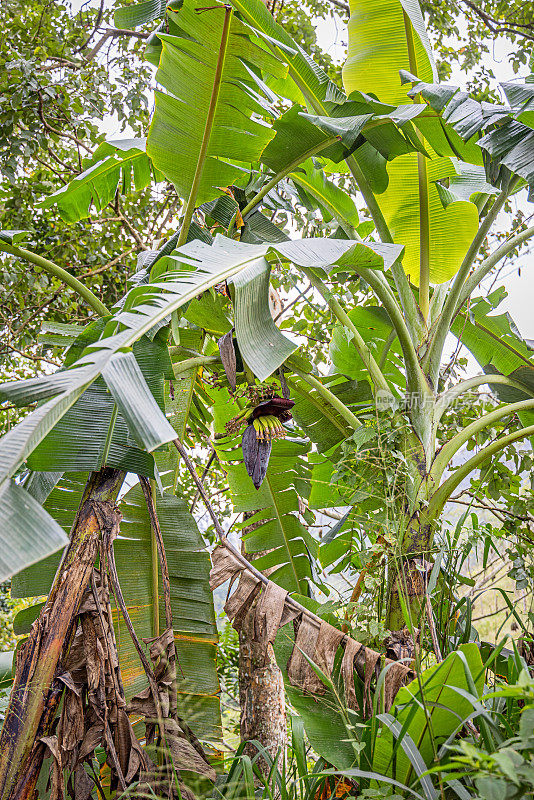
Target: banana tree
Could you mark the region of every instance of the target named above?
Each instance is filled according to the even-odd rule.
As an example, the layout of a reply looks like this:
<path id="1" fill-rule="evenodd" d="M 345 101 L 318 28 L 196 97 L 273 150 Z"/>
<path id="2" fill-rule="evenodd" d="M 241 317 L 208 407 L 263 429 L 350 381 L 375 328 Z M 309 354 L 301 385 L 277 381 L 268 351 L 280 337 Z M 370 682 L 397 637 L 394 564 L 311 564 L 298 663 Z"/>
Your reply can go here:
<path id="1" fill-rule="evenodd" d="M 184 694 L 214 695 L 213 673 L 203 675 L 210 691 L 194 685 L 196 635 L 213 665 L 214 632 L 204 559 L 181 558 L 184 551 L 199 552 L 200 540 L 179 499 L 185 441 L 196 445 L 210 437 L 228 479 L 235 510 L 250 513 L 245 547 L 278 586 L 309 603 L 319 547 L 309 530 L 310 510 L 351 506 L 321 550 L 322 563 L 350 554 L 350 532 L 367 524 L 387 563 L 387 629 L 422 626 L 429 566 L 445 503 L 463 479 L 510 445 L 534 435 L 534 386 L 530 350 L 506 317 L 489 316 L 493 301 L 471 297 L 494 267 L 534 234 L 533 227 L 512 234 L 489 255 L 481 255 L 493 223 L 509 198 L 533 181 L 532 84 L 505 85 L 508 105 L 481 104 L 456 88 L 438 84 L 418 2 L 355 0 L 349 25 L 349 52 L 341 86 L 336 86 L 274 20 L 260 0 L 239 0 L 201 10 L 185 0 L 150 41 L 147 55 L 158 67 L 156 105 L 147 141 L 108 144 L 77 179 L 41 205 L 56 203 L 68 221 L 87 215 L 89 206 L 164 175 L 184 201 L 177 231 L 161 249 L 144 254 L 121 303 L 109 310 L 73 276 L 21 244 L 25 232 L 2 232 L 0 249 L 60 277 L 100 318 L 70 338 L 64 365 L 57 373 L 0 386 L 1 398 L 21 406 L 39 404 L 0 443 L 0 539 L 4 554 L 0 579 L 25 570 L 16 590 L 34 595 L 40 560 L 63 547 L 72 524 L 66 558 L 48 568 L 50 594 L 19 654 L 12 700 L 1 737 L 0 798 L 18 797 L 31 790 L 47 747 L 59 768 L 81 766 L 83 746 L 73 760 L 51 734 L 63 688 L 77 693 L 62 676 L 87 614 L 93 625 L 114 592 L 149 682 L 150 697 L 138 693 L 129 708 L 146 712 L 148 741 L 158 740 L 149 717 L 157 720 L 160 741 L 168 737 L 177 767 L 209 778 L 210 770 L 179 710 L 179 690 L 163 695 L 155 677 L 177 662 L 164 634 L 174 627 L 176 642 L 188 639 L 191 671 Z M 274 323 L 269 304 L 270 280 L 281 271 L 309 284 L 325 318 L 332 370 L 325 376 Z M 466 392 L 487 383 L 503 403 L 445 441 L 440 423 L 444 411 Z M 123 755 L 111 741 L 120 734 L 112 727 L 101 732 L 114 782 L 123 789 L 129 779 L 160 781 L 130 734 L 131 747 Z M 290 210 L 293 197 L 319 211 L 333 235 L 293 240 L 261 210 Z M 125 528 L 151 555 L 139 586 L 131 580 L 126 537 L 112 508 L 126 472 L 140 476 L 140 487 L 124 499 Z M 449 332 L 465 342 L 484 373 L 446 388 L 439 373 Z M 479 432 L 516 416 L 522 422 L 453 469 L 457 453 Z M 136 635 L 131 612 L 143 598 L 149 609 L 140 629 L 156 639 L 153 670 Z M 388 455 L 367 477 L 360 474 L 359 451 L 380 448 L 380 430 L 388 432 Z M 89 479 L 76 512 L 72 493 L 49 490 L 81 473 Z M 123 708 L 129 687 L 118 680 L 113 708 Z M 59 601 L 62 586 L 80 583 L 67 608 Z M 364 283 L 376 298 L 372 305 L 353 301 Z M 358 220 L 357 205 L 363 200 L 373 225 Z M 298 438 L 282 440 L 291 415 Z M 133 651 L 117 654 L 123 675 Z M 175 548 L 173 531 L 185 530 L 183 547 Z M 372 499 L 357 480 L 374 481 Z M 100 624 L 100 636 L 112 642 L 111 627 Z M 345 192 L 331 176 L 338 174 L 351 184 Z M 24 467 L 32 471 L 23 484 L 19 478 Z"/>

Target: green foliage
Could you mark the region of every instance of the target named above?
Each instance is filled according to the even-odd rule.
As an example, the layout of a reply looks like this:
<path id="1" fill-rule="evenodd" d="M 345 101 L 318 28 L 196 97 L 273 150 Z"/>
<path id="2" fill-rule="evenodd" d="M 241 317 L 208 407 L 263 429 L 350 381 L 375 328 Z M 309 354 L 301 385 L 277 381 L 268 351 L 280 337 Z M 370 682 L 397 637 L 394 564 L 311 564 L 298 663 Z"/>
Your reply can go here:
<path id="1" fill-rule="evenodd" d="M 5 378 L 27 378 L 1 385 L 9 432 L 0 445 L 2 574 L 25 569 L 13 579 L 14 594 L 27 597 L 47 593 L 88 472 L 106 464 L 155 478 L 159 469 L 164 493 L 155 499 L 169 562 L 175 633 L 180 663 L 179 706 L 198 735 L 215 741 L 220 734 L 215 663 L 217 636 L 204 538 L 190 512 L 197 505 L 196 485 L 167 444 L 176 435 L 188 444 L 221 518 L 243 533 L 244 550 L 276 582 L 366 645 L 384 648 L 394 618 L 421 629 L 416 676 L 386 712 L 382 705 L 383 674 L 356 678 L 361 714 L 347 709 L 337 664 L 320 700 L 287 687 L 294 717 L 291 765 L 276 764 L 261 793 L 304 800 L 333 794 L 323 758 L 351 781 L 347 792 L 362 797 L 472 797 L 518 796 L 531 790 L 531 708 L 520 718 L 518 700 L 532 700 L 526 673 L 520 690 L 511 686 L 523 663 L 518 653 L 492 650 L 494 682 L 506 663 L 508 686 L 482 697 L 485 668 L 477 649 L 471 597 L 461 597 L 462 565 L 481 546 L 485 568 L 491 548 L 507 548 L 516 585 L 531 586 L 534 569 L 529 551 L 532 501 L 520 476 L 532 467 L 532 454 L 509 445 L 470 478 L 468 503 L 495 511 L 502 526 L 466 516 L 452 535 L 428 511 L 442 476 L 431 472 L 444 443 L 471 424 L 467 450 L 489 446 L 507 425 L 518 438 L 534 411 L 523 411 L 519 421 L 509 413 L 488 425 L 483 413 L 532 394 L 531 351 L 507 315 L 494 315 L 501 292 L 465 303 L 483 273 L 529 238 L 529 231 L 484 262 L 489 224 L 510 196 L 532 181 L 532 83 L 504 84 L 508 105 L 491 105 L 439 83 L 417 2 L 355 3 L 349 26 L 349 56 L 343 76 L 347 98 L 339 87 L 339 69 L 317 51 L 312 23 L 292 1 L 272 15 L 260 0 L 234 0 L 227 41 L 222 35 L 225 6 L 199 11 L 188 1 L 172 10 L 153 2 L 83 12 L 81 27 L 62 5 L 37 11 L 17 4 L 9 59 L 13 88 L 0 94 L 5 179 L 0 222 L 5 230 L 29 230 L 34 247 L 77 275 L 112 309 L 107 318 L 87 326 L 90 315 L 51 275 L 6 256 L 0 268 L 8 291 L 3 314 Z M 163 622 L 153 535 L 139 485 L 122 497 L 123 524 L 115 546 L 121 585 L 139 637 L 156 635 Z M 245 410 L 244 422 L 265 391 L 295 400 L 287 437 L 274 442 L 265 480 L 257 491 L 244 468 L 239 438 L 228 435 L 224 424 Z M 457 352 L 446 365 L 442 347 L 452 319 L 452 331 L 487 371 L 514 382 L 489 385 L 493 396 L 445 408 L 442 395 L 463 375 Z M 238 753 L 219 794 L 253 797 L 258 761 Z M 235 702 L 237 640 L 226 626 L 219 660 L 226 698 Z M 142 687 L 142 673 L 122 623 L 115 619 L 128 695 Z M 151 69 L 142 59 L 142 41 L 158 24 L 145 52 L 160 84 L 145 153 L 142 137 L 148 122 L 143 103 Z M 230 391 L 217 342 L 235 329 L 237 389 Z M 103 113 L 112 113 L 134 139 L 103 141 Z M 115 24 L 143 28 L 136 34 L 107 32 L 104 43 L 88 44 L 115 11 Z M 39 603 L 18 612 L 14 630 L 26 634 L 42 608 Z M 423 592 L 399 590 L 412 568 L 422 578 Z M 438 3 L 430 11 L 433 31 L 451 18 Z M 37 378 L 19 359 L 53 367 Z M 97 55 L 112 40 L 113 70 Z M 36 332 L 50 307 L 52 318 L 36 344 Z M 21 486 L 18 478 L 27 465 L 37 471 Z M 324 17 L 326 5 L 312 0 L 312 11 Z M 210 542 L 214 531 L 201 520 L 200 528 Z M 313 751 L 306 763 L 304 728 Z M 35 408 L 13 427 L 25 405 Z M 180 221 L 179 203 L 191 199 Z M 523 43 L 514 62 L 524 62 Z"/>
<path id="2" fill-rule="evenodd" d="M 218 695 L 219 683 L 215 667 L 217 638 L 212 594 L 208 583 L 210 560 L 199 531 L 183 499 L 167 494 L 156 498 L 156 507 L 165 546 L 170 577 L 171 603 L 173 615 L 175 639 L 179 667 L 177 691 L 180 712 L 199 738 L 216 741 L 222 738 Z M 147 638 L 164 629 L 165 621 L 160 596 L 162 590 L 161 577 L 156 577 L 158 569 L 148 513 L 141 489 L 138 485 L 128 491 L 120 503 L 123 519 L 120 539 L 116 542 L 115 555 L 122 590 L 138 635 Z M 144 688 L 146 679 L 131 640 L 122 621 L 118 625 L 120 644 L 119 652 L 125 675 L 125 690 L 130 697 Z M 142 565 L 142 569 L 131 570 L 131 562 Z"/>
<path id="3" fill-rule="evenodd" d="M 285 72 L 283 65 L 265 50 L 248 38 L 249 29 L 235 17 L 231 17 L 228 40 L 220 45 L 224 5 L 199 14 L 193 3 L 186 0 L 178 12 L 170 11 L 167 15 L 168 33 L 157 33 L 163 46 L 156 79 L 168 92 L 156 92 L 156 106 L 147 141 L 147 151 L 156 167 L 174 184 L 180 196 L 187 200 L 194 182 L 197 164 L 204 141 L 206 121 L 212 112 L 212 134 L 205 143 L 207 148 L 200 181 L 197 188 L 197 205 L 218 196 L 220 188 L 240 180 L 244 168 L 237 162 L 255 162 L 273 135 L 272 131 L 252 118 L 252 114 L 264 114 L 263 103 L 256 90 L 254 75 L 266 71 L 282 77 Z M 218 57 L 223 59 L 219 86 L 214 85 Z M 178 150 L 173 146 L 177 140 L 182 144 Z M 236 112 L 240 120 L 236 126 Z M 220 46 L 225 49 L 219 56 Z"/>
<path id="4" fill-rule="evenodd" d="M 18 638 L 14 630 L 14 621 L 18 613 L 28 606 L 31 601 L 17 598 L 11 596 L 11 588 L 10 581 L 5 581 L 0 586 L 0 652 L 5 652 L 12 651 L 16 645 Z M 0 676 L 0 685 L 2 680 Z"/>
<path id="5" fill-rule="evenodd" d="M 126 195 L 136 190 L 142 190 L 159 177 L 157 173 L 153 175 L 151 163 L 145 152 L 146 143 L 144 139 L 129 139 L 105 142 L 99 145 L 91 157 L 82 161 L 83 171 L 67 187 L 63 187 L 47 197 L 39 205 L 44 208 L 49 208 L 56 203 L 63 219 L 68 222 L 76 222 L 90 215 L 93 206 L 96 212 L 104 210 L 115 198 L 117 194 Z"/>
<path id="6" fill-rule="evenodd" d="M 423 770 L 430 767 L 442 744 L 452 735 L 461 729 L 464 719 L 476 711 L 483 686 L 484 671 L 477 644 L 462 645 L 457 653 L 452 653 L 440 664 L 429 668 L 421 673 L 415 681 L 400 690 L 388 715 L 384 715 L 385 728 L 375 744 L 373 759 L 373 770 L 383 775 L 390 775 L 404 784 L 409 784 L 410 777 L 414 775 L 414 764 L 408 747 L 402 745 L 403 739 L 414 744 L 423 761 Z"/>
<path id="7" fill-rule="evenodd" d="M 308 491 L 308 471 L 304 458 L 309 447 L 306 442 L 287 439 L 274 442 L 266 477 L 259 490 L 255 489 L 250 478 L 246 473 L 237 439 L 220 439 L 217 443 L 217 452 L 228 477 L 229 489 L 234 511 L 247 513 L 247 517 L 239 527 L 250 528 L 244 537 L 246 551 L 252 554 L 261 554 L 254 562 L 259 569 L 272 569 L 273 580 L 289 590 L 308 594 L 308 581 L 312 576 L 310 560 L 316 553 L 317 545 L 305 526 L 298 518 L 299 506 L 299 496 L 305 496 Z M 222 402 L 228 402 L 223 395 Z"/>
<path id="8" fill-rule="evenodd" d="M 476 796 L 488 800 L 505 797 L 511 800 L 528 796 L 532 793 L 534 785 L 534 774 L 533 770 L 534 758 L 534 710 L 532 706 L 532 678 L 524 669 L 520 674 L 516 683 L 500 689 L 487 696 L 498 698 L 497 702 L 512 698 L 519 706 L 519 714 L 514 720 L 514 727 L 509 727 L 510 737 L 500 741 L 497 747 L 484 747 L 468 739 L 462 741 L 452 746 L 450 759 L 444 768 L 449 776 L 464 780 L 476 792 Z"/>
<path id="9" fill-rule="evenodd" d="M 529 63 L 531 55 L 530 33 L 533 8 L 531 2 L 517 2 L 513 0 L 505 5 L 499 0 L 487 0 L 482 4 L 474 3 L 467 7 L 458 1 L 438 0 L 423 0 L 422 5 L 430 34 L 435 45 L 440 78 L 446 80 L 455 66 L 467 74 L 471 74 L 468 89 L 478 94 L 480 100 L 492 97 L 491 86 L 494 76 L 493 69 L 487 65 L 486 58 L 496 39 L 506 51 L 507 60 L 516 74 Z"/>

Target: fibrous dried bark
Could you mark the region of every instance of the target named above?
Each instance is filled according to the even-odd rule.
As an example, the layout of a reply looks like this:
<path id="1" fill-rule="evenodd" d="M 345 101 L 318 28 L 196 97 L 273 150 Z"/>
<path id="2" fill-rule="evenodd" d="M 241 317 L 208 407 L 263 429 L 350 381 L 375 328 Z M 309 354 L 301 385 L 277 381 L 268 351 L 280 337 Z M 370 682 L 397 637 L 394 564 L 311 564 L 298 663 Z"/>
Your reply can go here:
<path id="1" fill-rule="evenodd" d="M 46 603 L 18 655 L 14 687 L 0 738 L 0 800 L 35 800 L 35 787 L 45 757 L 52 756 L 49 782 L 50 800 L 63 800 L 65 779 L 72 800 L 89 800 L 100 780 L 85 769 L 93 763 L 96 748 L 103 748 L 110 773 L 110 790 L 124 791 L 137 784 L 134 797 L 157 791 L 159 797 L 194 799 L 179 777 L 182 768 L 214 781 L 215 774 L 198 740 L 178 715 L 176 696 L 176 655 L 170 601 L 170 586 L 161 532 L 147 482 L 143 482 L 152 524 L 156 532 L 165 595 L 166 631 L 148 643 L 152 667 L 133 629 L 118 581 L 112 545 L 119 532 L 121 515 L 114 502 L 125 476 L 122 471 L 105 468 L 90 477 L 71 534 L 71 539 Z M 111 590 L 123 614 L 147 674 L 149 686 L 127 709 L 122 682 L 110 602 Z M 144 715 L 147 742 L 161 748 L 154 761 L 138 740 L 128 715 L 132 710 Z"/>
<path id="2" fill-rule="evenodd" d="M 65 670 L 62 662 L 67 656 L 76 628 L 77 614 L 91 578 L 100 539 L 100 519 L 97 509 L 113 509 L 113 504 L 125 476 L 124 472 L 114 469 L 104 468 L 98 473 L 94 473 L 88 482 L 71 533 L 71 539 L 45 605 L 17 656 L 14 685 L 0 737 L 0 800 L 21 800 L 32 795 L 47 745 L 39 739 L 48 737 L 60 702 L 64 685 L 58 678 Z"/>

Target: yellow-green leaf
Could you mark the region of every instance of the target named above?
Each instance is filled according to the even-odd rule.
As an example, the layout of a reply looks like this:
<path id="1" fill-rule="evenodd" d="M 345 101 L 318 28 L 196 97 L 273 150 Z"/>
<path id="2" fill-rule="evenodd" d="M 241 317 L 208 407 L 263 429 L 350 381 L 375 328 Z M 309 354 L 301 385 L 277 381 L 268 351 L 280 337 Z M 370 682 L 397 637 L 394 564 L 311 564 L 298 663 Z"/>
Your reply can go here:
<path id="1" fill-rule="evenodd" d="M 456 273 L 478 228 L 478 210 L 473 202 L 457 200 L 444 208 L 435 184 L 436 180 L 456 175 L 451 159 L 445 158 L 426 159 L 426 175 L 422 176 L 426 184 L 429 231 L 429 248 L 430 282 L 437 284 L 447 281 Z M 389 183 L 385 192 L 377 197 L 395 242 L 405 246 L 405 254 L 402 261 L 405 272 L 416 286 L 419 282 L 420 248 L 421 238 L 418 154 L 406 154 L 387 164 Z"/>

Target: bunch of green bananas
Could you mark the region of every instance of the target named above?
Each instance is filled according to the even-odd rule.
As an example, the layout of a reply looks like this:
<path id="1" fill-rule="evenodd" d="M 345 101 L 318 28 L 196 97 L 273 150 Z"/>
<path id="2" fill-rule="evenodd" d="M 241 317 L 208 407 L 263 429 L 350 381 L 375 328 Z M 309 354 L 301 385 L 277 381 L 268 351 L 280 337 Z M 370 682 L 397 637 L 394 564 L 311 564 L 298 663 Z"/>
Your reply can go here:
<path id="1" fill-rule="evenodd" d="M 275 415 L 263 415 L 253 420 L 253 425 L 256 432 L 257 439 L 261 441 L 269 441 L 275 438 L 281 438 L 286 435 L 286 431 L 280 420 Z"/>

